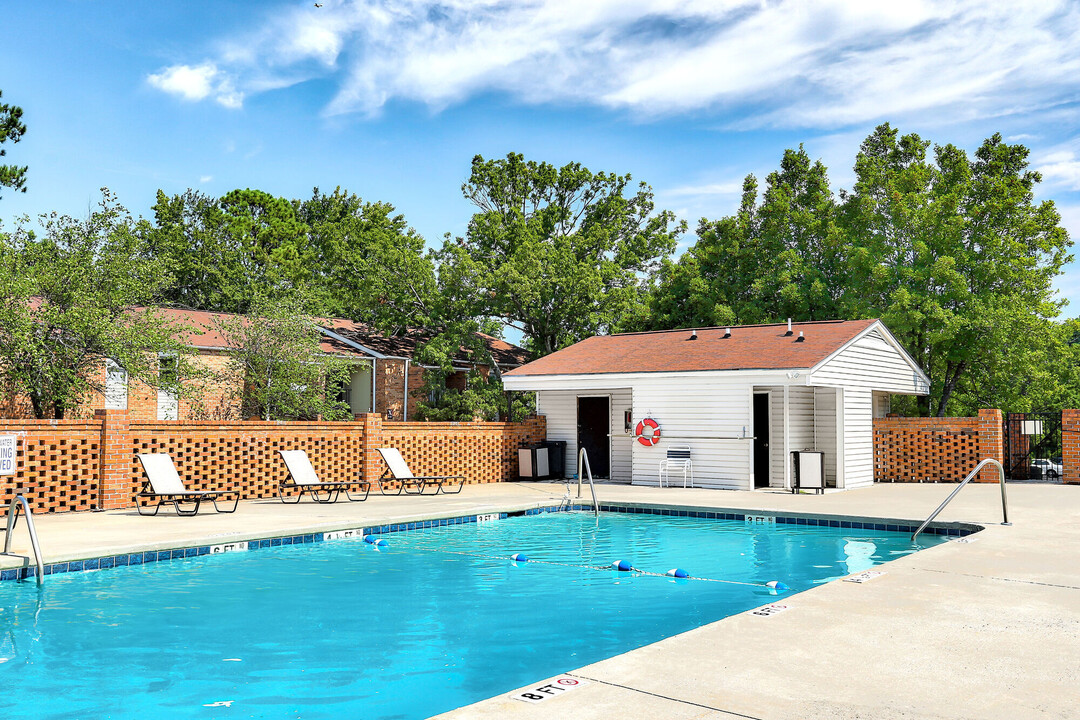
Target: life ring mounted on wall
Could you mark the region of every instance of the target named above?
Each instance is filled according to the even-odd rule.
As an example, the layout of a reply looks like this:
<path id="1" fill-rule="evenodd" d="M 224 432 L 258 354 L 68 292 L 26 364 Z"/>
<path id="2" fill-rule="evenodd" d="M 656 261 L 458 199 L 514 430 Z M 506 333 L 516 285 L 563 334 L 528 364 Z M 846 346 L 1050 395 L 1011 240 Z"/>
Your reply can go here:
<path id="1" fill-rule="evenodd" d="M 646 417 L 638 422 L 635 431 L 635 435 L 639 443 L 647 447 L 653 446 L 659 443 L 661 436 L 661 430 L 658 423 L 650 417 Z"/>

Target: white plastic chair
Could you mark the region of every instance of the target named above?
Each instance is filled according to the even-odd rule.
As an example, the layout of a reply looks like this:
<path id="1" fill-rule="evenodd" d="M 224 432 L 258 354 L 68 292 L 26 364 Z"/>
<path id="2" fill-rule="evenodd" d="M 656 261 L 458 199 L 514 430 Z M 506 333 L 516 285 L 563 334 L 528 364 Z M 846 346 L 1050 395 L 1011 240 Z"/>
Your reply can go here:
<path id="1" fill-rule="evenodd" d="M 660 461 L 659 470 L 659 485 L 663 488 L 665 473 L 668 477 L 668 483 L 670 487 L 670 472 L 672 468 L 683 471 L 683 487 L 686 488 L 687 472 L 690 476 L 690 486 L 693 487 L 693 472 L 690 446 L 675 446 L 668 449 L 665 458 Z"/>

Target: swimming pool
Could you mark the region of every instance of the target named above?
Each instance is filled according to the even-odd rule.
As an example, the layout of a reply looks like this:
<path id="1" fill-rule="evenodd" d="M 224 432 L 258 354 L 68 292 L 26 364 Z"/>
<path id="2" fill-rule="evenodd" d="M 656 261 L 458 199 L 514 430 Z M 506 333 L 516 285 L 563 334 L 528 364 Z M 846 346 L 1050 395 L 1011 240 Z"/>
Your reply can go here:
<path id="1" fill-rule="evenodd" d="M 40 591 L 31 583 L 0 583 L 0 672 L 6 691 L 0 695 L 0 712 L 6 718 L 131 717 L 184 718 L 423 718 L 603 659 L 774 600 L 764 582 L 781 579 L 796 592 L 943 541 L 939 535 L 921 536 L 915 546 L 900 532 L 634 514 L 552 513 L 388 534 L 389 547 L 378 548 L 354 539 L 278 547 L 86 573 L 54 574 Z M 677 566 L 706 581 L 600 570 L 618 559 L 659 575 Z M 506 558 L 524 552 L 531 561 L 515 564 Z"/>

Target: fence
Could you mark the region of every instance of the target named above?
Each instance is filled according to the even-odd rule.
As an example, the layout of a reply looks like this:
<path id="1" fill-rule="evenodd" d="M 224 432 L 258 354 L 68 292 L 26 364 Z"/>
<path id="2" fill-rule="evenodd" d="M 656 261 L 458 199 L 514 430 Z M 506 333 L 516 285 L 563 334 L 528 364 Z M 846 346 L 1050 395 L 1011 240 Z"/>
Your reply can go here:
<path id="1" fill-rule="evenodd" d="M 16 493 L 25 494 L 34 512 L 57 512 L 132 507 L 142 484 L 142 472 L 136 457 L 137 453 L 169 452 L 191 490 L 237 489 L 243 499 L 275 497 L 286 470 L 276 451 L 288 449 L 305 449 L 322 481 L 342 481 L 377 477 L 384 471 L 378 447 L 397 447 L 416 474 L 465 475 L 469 484 L 510 480 L 518 473 L 516 449 L 522 444 L 541 441 L 546 435 L 545 418 L 531 418 L 522 423 L 386 423 L 379 414 L 362 415 L 357 422 L 266 422 L 196 423 L 185 421 L 131 421 L 126 411 L 98 411 L 91 421 L 0 420 L 0 433 L 18 436 L 18 470 L 15 476 L 0 476 L 0 499 L 7 501 Z"/>
<path id="2" fill-rule="evenodd" d="M 875 481 L 904 482 L 961 481 L 982 459 L 992 458 L 1004 463 L 1003 435 L 1002 431 L 1003 419 L 1001 410 L 985 409 L 975 418 L 875 418 L 873 422 Z M 992 482 L 998 479 L 997 469 L 987 468 L 980 472 L 977 482 Z"/>

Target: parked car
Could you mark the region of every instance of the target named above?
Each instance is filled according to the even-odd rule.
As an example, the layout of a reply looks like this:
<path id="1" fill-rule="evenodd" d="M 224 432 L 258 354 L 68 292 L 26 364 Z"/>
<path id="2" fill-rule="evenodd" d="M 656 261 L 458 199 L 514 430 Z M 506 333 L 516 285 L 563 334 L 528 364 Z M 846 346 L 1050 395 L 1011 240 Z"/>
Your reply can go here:
<path id="1" fill-rule="evenodd" d="M 1047 459 L 1033 459 L 1030 466 L 1032 476 L 1035 475 L 1043 476 L 1049 479 L 1056 479 L 1060 477 L 1062 473 L 1062 465 L 1058 462 Z"/>

